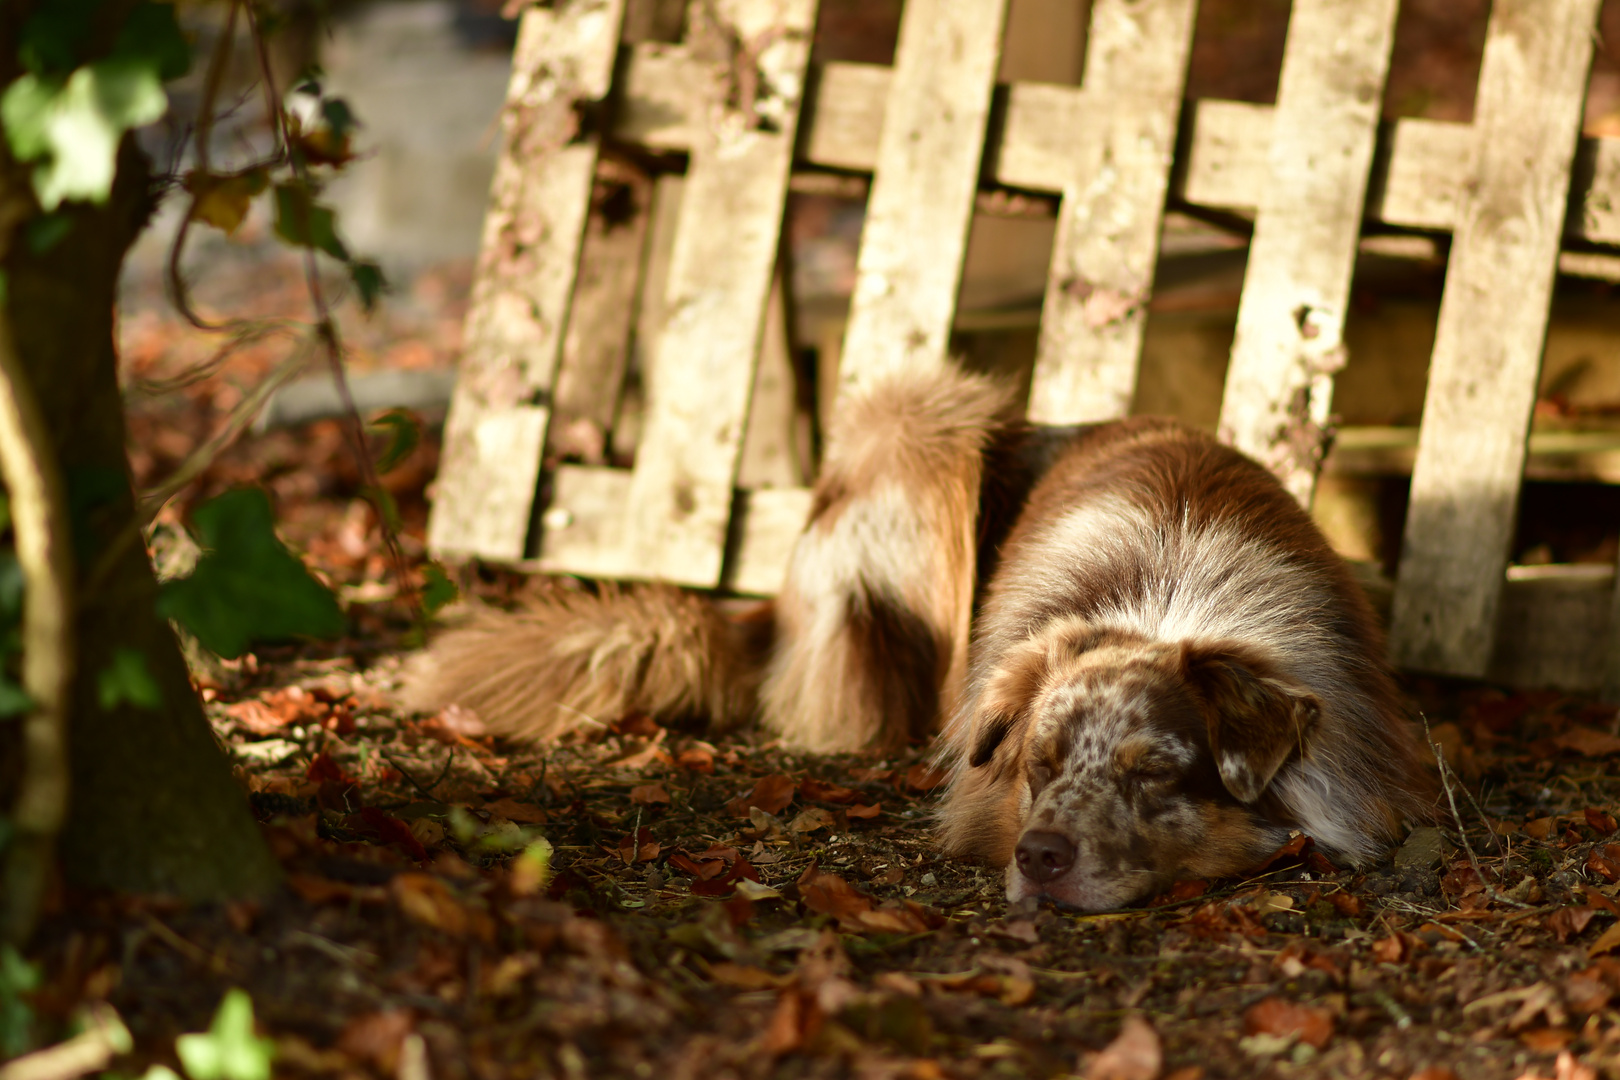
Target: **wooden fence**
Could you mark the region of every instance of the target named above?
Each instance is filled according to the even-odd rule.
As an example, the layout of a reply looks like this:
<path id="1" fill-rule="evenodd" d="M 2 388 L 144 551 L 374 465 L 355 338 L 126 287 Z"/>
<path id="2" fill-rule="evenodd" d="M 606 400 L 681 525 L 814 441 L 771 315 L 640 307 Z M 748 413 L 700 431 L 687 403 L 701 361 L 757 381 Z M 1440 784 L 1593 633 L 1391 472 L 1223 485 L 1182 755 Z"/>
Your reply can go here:
<path id="1" fill-rule="evenodd" d="M 1555 274 L 1560 266 L 1620 277 L 1605 247 L 1620 245 L 1620 140 L 1579 136 L 1599 0 L 1494 0 L 1472 124 L 1379 119 L 1399 0 L 1294 0 L 1275 106 L 1182 98 L 1197 0 L 1093 0 L 1082 84 L 995 83 L 1007 0 L 907 0 L 893 66 L 808 62 L 818 0 L 692 0 L 682 44 L 621 44 L 626 0 L 561 0 L 523 15 L 458 387 L 450 412 L 429 537 L 434 551 L 603 578 L 649 578 L 764 595 L 775 590 L 810 501 L 803 485 L 738 488 L 743 441 L 786 426 L 754 386 L 787 378 L 778 253 L 786 193 L 810 171 L 871 180 L 839 380 L 845 389 L 886 371 L 945 364 L 973 210 L 1006 194 L 1048 197 L 1058 216 L 1029 399 L 1031 420 L 1062 425 L 1123 417 L 1133 399 L 1166 199 L 1252 219 L 1253 233 L 1220 419 L 1221 436 L 1266 463 L 1308 504 L 1326 449 L 1357 247 L 1367 228 L 1450 232 L 1450 250 L 1392 611 L 1391 646 L 1397 662 L 1416 669 L 1481 676 L 1491 659 Z M 631 330 L 656 343 L 644 425 L 632 470 L 565 464 L 542 476 L 548 430 L 613 407 Z M 614 231 L 587 226 L 602 140 L 688 155 L 684 178 L 632 188 L 653 209 Z M 673 229 L 667 248 L 643 236 Z"/>

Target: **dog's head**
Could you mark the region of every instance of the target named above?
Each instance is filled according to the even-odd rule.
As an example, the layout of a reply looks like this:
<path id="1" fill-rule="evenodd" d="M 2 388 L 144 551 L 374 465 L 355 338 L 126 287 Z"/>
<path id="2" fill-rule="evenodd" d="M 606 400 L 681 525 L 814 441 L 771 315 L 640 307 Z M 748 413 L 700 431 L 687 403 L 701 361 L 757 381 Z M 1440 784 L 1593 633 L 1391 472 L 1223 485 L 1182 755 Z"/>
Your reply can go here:
<path id="1" fill-rule="evenodd" d="M 1315 695 L 1280 676 L 1263 657 L 1237 643 L 1164 643 L 1096 629 L 1077 619 L 1054 625 L 1009 651 L 988 678 L 979 700 L 967 765 L 996 771 L 1000 785 L 1021 785 L 1021 819 L 1006 875 L 1009 899 L 1041 895 L 1087 911 L 1114 908 L 1159 891 L 1179 877 L 1222 877 L 1251 867 L 1286 838 L 1286 826 L 1267 787 L 1281 766 L 1305 752 L 1321 709 Z"/>

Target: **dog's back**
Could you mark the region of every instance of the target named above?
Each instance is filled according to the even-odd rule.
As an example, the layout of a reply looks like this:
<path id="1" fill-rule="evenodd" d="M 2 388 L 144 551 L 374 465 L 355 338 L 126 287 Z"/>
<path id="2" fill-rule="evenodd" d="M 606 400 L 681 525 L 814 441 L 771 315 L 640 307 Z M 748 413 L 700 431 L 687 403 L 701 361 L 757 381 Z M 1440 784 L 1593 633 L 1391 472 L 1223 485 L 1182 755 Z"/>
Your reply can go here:
<path id="1" fill-rule="evenodd" d="M 1141 829 L 1117 842 L 1159 846 L 1142 857 L 1096 853 L 1092 876 L 1128 872 L 1143 884 L 1190 872 L 1235 872 L 1296 826 L 1344 860 L 1364 863 L 1395 836 L 1403 817 L 1424 814 L 1427 782 L 1382 656 L 1382 642 L 1367 601 L 1307 515 L 1264 468 L 1195 430 L 1147 418 L 1103 427 L 1078 438 L 1038 486 L 1005 545 L 976 626 L 968 684 L 946 737 L 957 771 L 941 819 L 947 848 L 1004 865 L 1069 859 L 1078 868 L 1093 837 L 1060 834 L 1097 828 L 1057 803 L 1117 798 L 1133 813 L 1168 813 L 1203 838 L 1201 852 Z M 1145 891 L 1093 885 L 1072 902 L 1105 907 Z M 1130 765 L 1153 745 L 1179 747 L 1154 773 Z M 1020 846 L 1032 829 L 1073 847 L 1052 852 Z M 1008 882 L 1014 894 L 1059 886 L 1013 873 Z M 1070 793 L 1045 786 L 1067 774 Z"/>

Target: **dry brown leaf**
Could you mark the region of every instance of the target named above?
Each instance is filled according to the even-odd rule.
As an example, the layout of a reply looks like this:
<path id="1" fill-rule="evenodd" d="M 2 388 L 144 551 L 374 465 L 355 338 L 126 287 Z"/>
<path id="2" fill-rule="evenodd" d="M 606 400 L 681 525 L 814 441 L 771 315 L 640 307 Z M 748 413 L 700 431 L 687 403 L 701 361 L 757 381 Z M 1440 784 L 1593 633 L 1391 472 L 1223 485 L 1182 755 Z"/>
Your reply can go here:
<path id="1" fill-rule="evenodd" d="M 642 805 L 667 804 L 671 802 L 671 797 L 662 784 L 653 783 L 633 787 L 630 792 L 630 799 L 633 804 Z"/>
<path id="2" fill-rule="evenodd" d="M 1620 737 L 1590 728 L 1575 728 L 1551 738 L 1554 745 L 1589 757 L 1605 756 L 1620 753 Z"/>
<path id="3" fill-rule="evenodd" d="M 1594 958 L 1614 951 L 1620 947 L 1620 922 L 1607 928 L 1588 949 L 1588 956 Z"/>
<path id="4" fill-rule="evenodd" d="M 1159 1036 L 1150 1024 L 1140 1016 L 1132 1015 L 1124 1020 L 1119 1035 L 1089 1062 L 1085 1070 L 1086 1080 L 1157 1080 L 1163 1068 L 1162 1045 Z"/>
<path id="5" fill-rule="evenodd" d="M 1606 836 L 1614 833 L 1617 829 L 1616 819 L 1611 815 L 1601 810 L 1589 807 L 1584 810 L 1584 815 L 1587 825 L 1600 835 Z"/>
<path id="6" fill-rule="evenodd" d="M 1413 1073 L 1409 1080 L 1458 1080 L 1456 1073 L 1447 1066 L 1429 1066 Z"/>
<path id="7" fill-rule="evenodd" d="M 1244 1015 L 1244 1030 L 1247 1035 L 1264 1034 L 1281 1037 L 1296 1036 L 1318 1050 L 1323 1049 L 1334 1034 L 1334 1019 L 1330 1010 L 1303 1005 L 1274 996 L 1265 998 L 1249 1008 Z"/>
<path id="8" fill-rule="evenodd" d="M 853 819 L 871 819 L 880 815 L 882 811 L 881 804 L 864 805 L 856 804 L 846 808 L 845 812 L 847 817 Z"/>
<path id="9" fill-rule="evenodd" d="M 836 826 L 836 821 L 830 812 L 820 807 L 811 807 L 802 811 L 788 823 L 787 828 L 789 832 L 802 834 Z"/>
<path id="10" fill-rule="evenodd" d="M 907 769 L 904 779 L 905 785 L 911 789 L 922 792 L 928 792 L 945 782 L 949 774 L 944 770 L 934 768 L 926 763 L 919 762 Z"/>
<path id="11" fill-rule="evenodd" d="M 1544 817 L 1529 821 L 1523 827 L 1524 832 L 1533 839 L 1544 840 L 1552 833 L 1556 824 L 1556 819 L 1552 817 Z"/>
<path id="12" fill-rule="evenodd" d="M 1539 1052 L 1553 1052 L 1567 1047 L 1574 1037 L 1574 1033 L 1566 1028 L 1542 1027 L 1519 1032 L 1518 1038 L 1526 1047 Z"/>
<path id="13" fill-rule="evenodd" d="M 778 975 L 756 966 L 739 964 L 731 962 L 718 962 L 710 966 L 709 973 L 715 983 L 731 988 L 748 991 L 780 988 L 793 979 L 792 975 Z"/>
<path id="14" fill-rule="evenodd" d="M 547 814 L 544 809 L 533 804 L 520 802 L 510 798 L 503 798 L 485 804 L 485 809 L 492 814 L 498 815 L 518 824 L 543 824 L 547 822 Z"/>
<path id="15" fill-rule="evenodd" d="M 769 814 L 778 814 L 790 803 L 799 786 L 792 778 L 782 774 L 774 774 L 760 779 L 748 794 L 731 800 L 727 805 L 728 813 L 738 817 L 747 817 L 750 808 L 757 807 Z"/>
<path id="16" fill-rule="evenodd" d="M 827 802 L 838 804 L 848 804 L 857 802 L 861 797 L 861 793 L 855 790 L 815 778 L 806 776 L 799 784 L 799 794 L 807 800 Z"/>
<path id="17" fill-rule="evenodd" d="M 338 1038 L 336 1046 L 343 1053 L 373 1065 L 384 1073 L 390 1074 L 395 1071 L 400 1047 L 404 1039 L 414 1028 L 414 1016 L 410 1009 L 392 1009 L 362 1014 L 349 1021 Z"/>
<path id="18" fill-rule="evenodd" d="M 1597 1080 L 1598 1074 L 1595 1068 L 1578 1062 L 1568 1050 L 1561 1050 L 1555 1062 L 1553 1080 Z M 1541 1076 L 1535 1068 L 1531 1067 L 1518 1077 L 1517 1080 L 1549 1080 Z"/>
<path id="19" fill-rule="evenodd" d="M 484 937 L 482 923 L 488 923 L 487 916 L 482 920 L 456 897 L 444 883 L 434 876 L 420 873 L 403 873 L 394 877 L 389 886 L 389 891 L 400 911 L 413 921 L 457 938 L 466 937 L 471 933 Z"/>
<path id="20" fill-rule="evenodd" d="M 1560 944 L 1567 944 L 1570 939 L 1584 931 L 1597 912 L 1589 906 L 1566 906 L 1554 912 L 1545 919 L 1545 926 L 1554 936 Z"/>

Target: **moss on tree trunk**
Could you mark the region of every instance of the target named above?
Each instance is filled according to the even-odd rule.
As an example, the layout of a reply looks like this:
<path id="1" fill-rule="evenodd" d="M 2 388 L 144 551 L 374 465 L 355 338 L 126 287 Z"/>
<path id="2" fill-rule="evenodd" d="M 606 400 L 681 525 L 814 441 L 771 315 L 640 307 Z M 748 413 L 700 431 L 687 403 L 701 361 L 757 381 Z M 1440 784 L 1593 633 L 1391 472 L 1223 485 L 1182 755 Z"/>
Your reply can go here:
<path id="1" fill-rule="evenodd" d="M 142 543 L 129 537 L 136 511 L 128 465 L 114 334 L 114 303 L 123 257 L 150 214 L 149 172 L 144 156 L 126 138 L 111 199 L 106 206 L 64 205 L 73 226 L 64 239 L 41 254 L 14 242 L 5 263 L 6 298 L 19 352 L 32 379 L 56 445 L 74 514 L 80 595 L 77 623 L 79 653 L 70 724 L 71 810 L 58 848 L 63 876 L 71 884 L 206 900 L 264 893 L 280 876 L 201 710 L 172 629 L 155 611 L 156 583 Z M 163 707 L 153 712 L 128 704 L 102 709 L 97 680 L 120 647 L 139 649 L 163 695 Z M 86 580 L 104 560 L 112 562 L 93 591 L 85 591 Z"/>

